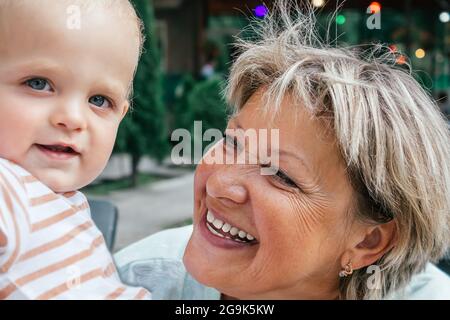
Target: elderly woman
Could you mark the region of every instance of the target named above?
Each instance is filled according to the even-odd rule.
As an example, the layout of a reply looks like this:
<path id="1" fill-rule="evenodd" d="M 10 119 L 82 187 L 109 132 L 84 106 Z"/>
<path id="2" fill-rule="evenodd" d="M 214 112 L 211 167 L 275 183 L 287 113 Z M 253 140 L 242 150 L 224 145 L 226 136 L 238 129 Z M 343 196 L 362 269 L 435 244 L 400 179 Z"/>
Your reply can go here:
<path id="1" fill-rule="evenodd" d="M 195 173 L 193 226 L 162 232 L 133 245 L 115 256 L 123 281 L 152 289 L 155 298 L 196 299 L 206 298 L 271 299 L 370 299 L 393 298 L 450 298 L 450 278 L 432 264 L 443 256 L 449 246 L 450 180 L 450 140 L 447 124 L 433 101 L 406 70 L 393 66 L 391 52 L 383 55 L 324 45 L 314 35 L 314 15 L 298 15 L 296 20 L 281 1 L 276 12 L 258 24 L 260 38 L 254 41 L 240 41 L 241 53 L 231 69 L 227 93 L 228 101 L 235 109 L 227 129 L 279 129 L 279 149 L 279 162 L 275 174 L 263 175 L 260 168 L 269 165 L 261 159 L 255 164 L 226 163 L 222 164 L 206 161 L 215 152 L 253 152 L 243 140 L 236 137 L 219 142 L 204 156 Z"/>

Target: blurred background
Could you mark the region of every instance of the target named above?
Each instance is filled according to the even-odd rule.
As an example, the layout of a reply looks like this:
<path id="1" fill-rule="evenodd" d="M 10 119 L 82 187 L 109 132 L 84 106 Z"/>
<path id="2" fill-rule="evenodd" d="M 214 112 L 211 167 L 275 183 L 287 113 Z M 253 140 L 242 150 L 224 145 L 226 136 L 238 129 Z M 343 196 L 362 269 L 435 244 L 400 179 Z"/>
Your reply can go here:
<path id="1" fill-rule="evenodd" d="M 146 39 L 144 51 L 135 79 L 133 109 L 126 117 L 121 126 L 114 152 L 103 174 L 91 185 L 83 190 L 92 201 L 105 200 L 118 210 L 104 209 L 101 228 L 108 233 L 111 249 L 115 251 L 162 229 L 184 225 L 190 222 L 193 208 L 193 173 L 196 165 L 175 165 L 171 156 L 172 147 L 179 142 L 171 142 L 171 133 L 178 128 L 183 128 L 193 133 L 194 120 L 201 120 L 203 133 L 208 128 L 224 129 L 226 125 L 226 105 L 221 96 L 225 80 L 236 52 L 233 43 L 233 36 L 252 37 L 251 32 L 246 29 L 250 19 L 263 19 L 270 12 L 272 1 L 240 0 L 133 0 L 135 6 L 145 25 Z M 410 64 L 417 78 L 436 100 L 444 113 L 450 115 L 450 103 L 448 97 L 450 89 L 450 0 L 381 0 L 376 2 L 361 0 L 333 1 L 319 0 L 302 0 L 311 2 L 318 10 L 318 25 L 326 27 L 331 20 L 331 34 L 337 37 L 337 44 L 359 45 L 375 42 L 389 44 L 389 50 L 399 53 L 396 63 L 400 66 Z M 100 206 L 93 208 L 93 216 L 99 210 Z M 118 212 L 118 221 L 115 214 L 109 216 L 112 211 Z M 337 5 L 341 8 L 335 13 Z"/>

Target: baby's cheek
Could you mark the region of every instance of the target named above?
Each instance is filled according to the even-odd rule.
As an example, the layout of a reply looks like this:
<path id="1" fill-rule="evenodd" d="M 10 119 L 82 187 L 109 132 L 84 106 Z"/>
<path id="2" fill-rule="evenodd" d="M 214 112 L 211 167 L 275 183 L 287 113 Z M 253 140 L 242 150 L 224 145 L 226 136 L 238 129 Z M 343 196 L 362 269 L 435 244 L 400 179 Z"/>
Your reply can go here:
<path id="1" fill-rule="evenodd" d="M 112 148 L 110 148 L 104 144 L 103 144 L 95 148 L 92 148 L 88 155 L 87 154 L 84 160 L 84 166 L 87 168 L 91 175 L 99 175 L 106 165 L 108 161 Z"/>
<path id="2" fill-rule="evenodd" d="M 0 158 L 4 158 L 17 163 L 20 163 L 24 153 L 25 153 L 26 149 L 23 142 L 23 138 L 21 139 L 19 135 L 11 128 L 9 123 L 5 125 L 0 122 Z"/>
<path id="3" fill-rule="evenodd" d="M 9 141 L 9 137 L 8 136 L 3 134 L 1 128 L 0 130 L 0 142 L 1 140 L 0 147 L 0 158 L 10 158 L 11 148 Z M 1 122 L 0 125 L 1 127 Z"/>
<path id="4" fill-rule="evenodd" d="M 111 155 L 115 143 L 118 127 L 118 123 L 110 123 L 110 119 L 107 121 L 101 122 L 98 119 L 90 126 L 91 130 L 87 133 L 88 139 L 85 145 L 85 150 L 82 155 L 79 170 L 80 180 L 85 184 L 89 183 L 99 176 L 106 166 Z"/>

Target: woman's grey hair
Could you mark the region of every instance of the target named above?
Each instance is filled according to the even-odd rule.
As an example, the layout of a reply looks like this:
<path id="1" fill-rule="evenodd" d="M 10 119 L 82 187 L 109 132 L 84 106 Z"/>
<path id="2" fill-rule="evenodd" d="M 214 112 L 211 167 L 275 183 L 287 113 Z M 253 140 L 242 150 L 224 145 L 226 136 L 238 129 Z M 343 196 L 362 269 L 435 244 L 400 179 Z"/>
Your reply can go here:
<path id="1" fill-rule="evenodd" d="M 380 289 L 370 289 L 367 285 L 370 275 L 366 267 L 355 271 L 353 275 L 340 281 L 340 299 L 380 299 L 405 286 L 413 275 L 423 270 L 427 263 L 439 260 L 449 248 L 450 238 L 450 138 L 448 125 L 432 98 L 413 77 L 410 68 L 396 67 L 397 56 L 384 46 L 376 45 L 364 50 L 360 47 L 338 47 L 327 41 L 319 40 L 314 10 L 309 7 L 302 9 L 283 0 L 277 2 L 267 17 L 252 24 L 258 36 L 252 40 L 238 39 L 237 44 L 239 55 L 232 67 L 226 92 L 228 101 L 237 113 L 258 89 L 264 88 L 266 111 L 276 114 L 284 97 L 288 94 L 313 115 L 322 119 L 332 129 L 347 167 L 348 178 L 354 190 L 354 202 L 350 211 L 356 219 L 373 224 L 382 224 L 394 219 L 396 226 L 396 245 L 375 263 L 381 268 L 378 284 Z"/>

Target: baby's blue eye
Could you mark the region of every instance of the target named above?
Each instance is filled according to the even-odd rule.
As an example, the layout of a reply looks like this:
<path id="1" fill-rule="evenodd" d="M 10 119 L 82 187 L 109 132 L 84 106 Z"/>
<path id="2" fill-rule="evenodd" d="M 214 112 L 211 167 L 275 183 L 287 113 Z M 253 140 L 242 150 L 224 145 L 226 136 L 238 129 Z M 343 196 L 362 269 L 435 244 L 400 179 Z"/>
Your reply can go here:
<path id="1" fill-rule="evenodd" d="M 89 103 L 101 108 L 106 108 L 110 107 L 110 103 L 108 99 L 103 96 L 99 95 L 94 95 L 96 96 L 92 96 L 89 100 Z"/>
<path id="2" fill-rule="evenodd" d="M 31 88 L 35 90 L 42 91 L 46 91 L 51 90 L 51 86 L 49 84 L 47 80 L 40 78 L 34 78 L 26 81 L 26 84 Z"/>

